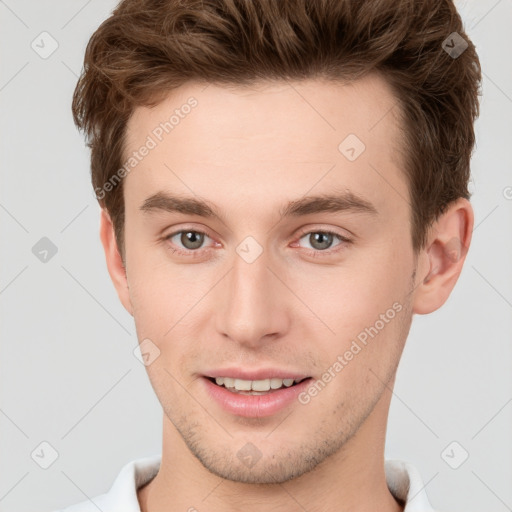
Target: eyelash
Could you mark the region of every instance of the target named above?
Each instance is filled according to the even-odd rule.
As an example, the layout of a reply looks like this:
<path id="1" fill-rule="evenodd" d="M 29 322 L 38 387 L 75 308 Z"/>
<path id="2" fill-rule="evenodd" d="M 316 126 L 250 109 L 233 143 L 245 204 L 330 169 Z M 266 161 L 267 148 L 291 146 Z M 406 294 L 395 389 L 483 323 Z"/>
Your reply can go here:
<path id="1" fill-rule="evenodd" d="M 313 257 L 329 256 L 337 253 L 341 251 L 346 248 L 346 245 L 351 244 L 352 240 L 334 231 L 330 230 L 312 229 L 314 230 L 303 230 L 300 232 L 298 240 L 302 239 L 306 235 L 314 233 L 319 233 L 324 234 L 331 235 L 339 239 L 340 243 L 333 248 L 322 250 L 307 249 L 307 252 Z"/>
<path id="2" fill-rule="evenodd" d="M 352 240 L 334 231 L 328 230 L 302 230 L 299 234 L 299 241 L 306 235 L 314 233 L 328 234 L 338 238 L 342 242 L 333 249 L 317 250 L 312 249 L 307 251 L 310 256 L 314 257 L 329 256 L 339 252 L 344 249 L 344 245 L 351 244 Z M 194 258 L 195 257 L 200 256 L 203 251 L 202 249 L 192 250 L 185 250 L 177 249 L 173 247 L 169 247 L 169 249 L 173 254 L 177 254 Z M 186 228 L 174 232 L 164 237 L 164 241 L 170 241 L 171 238 L 178 234 L 189 232 L 191 232 L 204 235 L 211 238 L 206 232 L 194 229 L 186 229 Z"/>

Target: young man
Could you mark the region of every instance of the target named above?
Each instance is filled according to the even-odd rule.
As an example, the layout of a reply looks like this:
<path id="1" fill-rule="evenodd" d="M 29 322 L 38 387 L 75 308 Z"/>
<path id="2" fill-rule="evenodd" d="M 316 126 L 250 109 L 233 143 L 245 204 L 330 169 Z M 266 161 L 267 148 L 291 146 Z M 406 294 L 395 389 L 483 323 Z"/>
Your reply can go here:
<path id="1" fill-rule="evenodd" d="M 125 466 L 108 493 L 65 510 L 70 511 L 250 511 L 425 512 L 431 510 L 420 475 L 410 463 L 384 460 L 386 423 L 396 371 L 414 314 L 428 314 L 443 306 L 459 277 L 471 239 L 474 218 L 467 188 L 474 137 L 473 122 L 478 114 L 479 60 L 451 1 L 255 0 L 124 0 L 92 36 L 73 101 L 74 120 L 89 138 L 93 186 L 102 209 L 100 228 L 108 269 L 121 301 L 133 318 L 149 378 L 163 409 L 163 455 L 136 460 Z"/>

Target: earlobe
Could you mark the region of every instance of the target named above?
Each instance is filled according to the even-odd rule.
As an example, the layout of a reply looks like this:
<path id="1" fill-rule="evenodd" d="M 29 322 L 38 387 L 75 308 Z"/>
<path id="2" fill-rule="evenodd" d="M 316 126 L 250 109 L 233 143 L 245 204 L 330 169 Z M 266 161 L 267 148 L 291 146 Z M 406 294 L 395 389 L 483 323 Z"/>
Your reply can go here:
<path id="1" fill-rule="evenodd" d="M 428 314 L 438 309 L 446 302 L 459 277 L 471 242 L 474 220 L 474 215 L 472 207 L 468 200 L 460 198 L 450 205 L 445 213 L 441 215 L 431 228 L 428 243 L 423 251 L 428 261 L 429 270 L 425 272 L 421 283 L 416 288 L 413 304 L 413 313 L 420 314 Z"/>
<path id="2" fill-rule="evenodd" d="M 106 209 L 102 208 L 100 220 L 100 238 L 104 249 L 108 271 L 118 294 L 120 301 L 128 312 L 133 316 L 133 312 L 130 298 L 126 270 L 120 254 L 115 236 L 114 228 L 110 217 Z"/>

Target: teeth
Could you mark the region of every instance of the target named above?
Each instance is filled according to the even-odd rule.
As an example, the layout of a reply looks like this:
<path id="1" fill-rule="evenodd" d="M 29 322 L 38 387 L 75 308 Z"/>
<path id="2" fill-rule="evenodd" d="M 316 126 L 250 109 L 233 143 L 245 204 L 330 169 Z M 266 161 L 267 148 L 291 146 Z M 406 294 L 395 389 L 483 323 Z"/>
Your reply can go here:
<path id="1" fill-rule="evenodd" d="M 235 389 L 241 391 L 250 391 L 252 382 L 240 379 L 235 379 L 234 384 Z"/>
<path id="2" fill-rule="evenodd" d="M 250 381 L 251 380 L 235 379 L 227 377 L 216 377 L 215 381 L 217 385 L 236 390 L 237 391 L 254 391 L 261 392 L 278 389 L 292 386 L 294 382 L 296 383 L 301 381 L 303 379 L 283 379 L 275 378 Z"/>
<path id="3" fill-rule="evenodd" d="M 271 378 L 273 379 L 270 379 L 270 385 L 271 389 L 277 389 L 281 388 L 283 383 L 282 379 L 275 378 Z"/>
<path id="4" fill-rule="evenodd" d="M 253 391 L 268 391 L 270 388 L 270 379 L 266 379 L 264 380 L 260 380 L 252 381 L 252 385 L 251 387 Z"/>
<path id="5" fill-rule="evenodd" d="M 224 386 L 228 388 L 228 387 L 230 388 L 234 387 L 234 385 L 235 379 L 230 378 L 226 377 L 224 379 Z"/>

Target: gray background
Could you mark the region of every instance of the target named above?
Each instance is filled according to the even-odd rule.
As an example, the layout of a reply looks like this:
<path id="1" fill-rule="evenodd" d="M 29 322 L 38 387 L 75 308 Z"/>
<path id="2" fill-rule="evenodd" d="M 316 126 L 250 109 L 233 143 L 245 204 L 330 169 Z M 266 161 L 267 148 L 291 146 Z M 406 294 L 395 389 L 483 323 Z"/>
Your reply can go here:
<path id="1" fill-rule="evenodd" d="M 89 180 L 88 153 L 72 122 L 70 104 L 88 38 L 115 6 L 115 1 L 50 1 L 0 0 L 0 39 L 1 163 L 0 216 L 2 231 L 0 278 L 0 299 L 2 319 L 0 431 L 0 510 L 16 512 L 53 510 L 107 491 L 123 465 L 130 460 L 161 452 L 161 413 L 143 365 L 132 354 L 137 343 L 132 318 L 122 309 L 108 275 L 98 235 L 99 211 Z M 512 510 L 512 288 L 511 284 L 512 224 L 512 57 L 512 0 L 457 1 L 469 36 L 477 46 L 484 73 L 481 116 L 476 125 L 477 145 L 472 164 L 473 204 L 476 218 L 473 241 L 461 276 L 447 304 L 429 316 L 416 316 L 400 366 L 390 413 L 386 457 L 407 460 L 419 468 L 432 504 L 442 511 L 488 512 Z M 44 264 L 33 254 L 32 247 L 43 237 L 48 237 L 59 251 Z M 46 30 L 59 45 L 54 54 L 44 59 L 30 47 L 44 37 L 46 51 L 52 48 L 50 38 L 38 34 Z M 50 462 L 51 450 L 40 443 L 48 442 L 59 455 L 47 470 L 38 465 Z M 455 470 L 447 464 L 459 465 L 466 450 L 470 457 Z"/>

